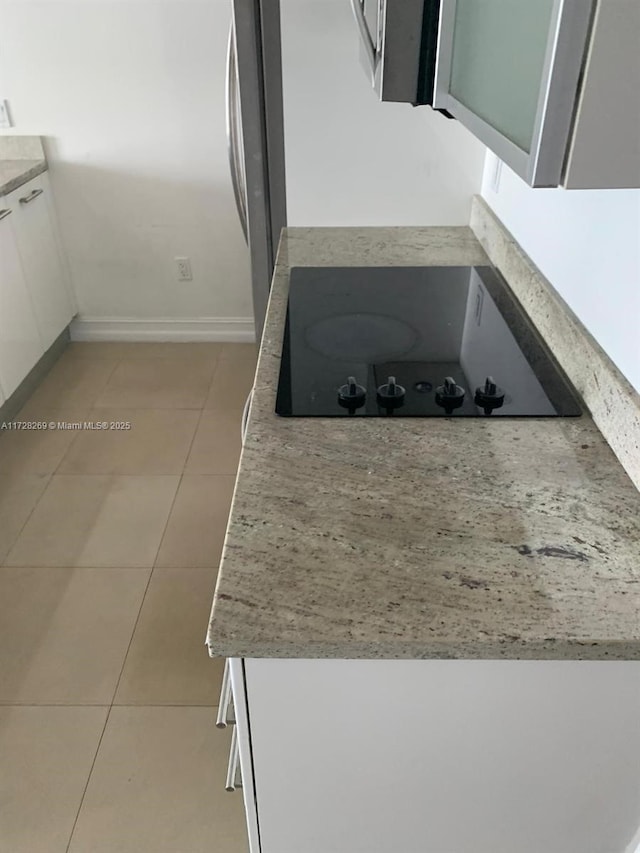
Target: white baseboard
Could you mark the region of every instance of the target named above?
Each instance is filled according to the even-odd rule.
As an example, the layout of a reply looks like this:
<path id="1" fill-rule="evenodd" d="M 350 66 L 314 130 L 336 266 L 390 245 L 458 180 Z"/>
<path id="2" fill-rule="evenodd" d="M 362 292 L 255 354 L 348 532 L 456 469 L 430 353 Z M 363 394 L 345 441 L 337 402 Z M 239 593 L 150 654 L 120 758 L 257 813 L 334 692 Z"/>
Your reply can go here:
<path id="1" fill-rule="evenodd" d="M 87 342 L 108 341 L 120 342 L 231 342 L 248 343 L 255 342 L 255 331 L 253 317 L 233 318 L 183 318 L 179 319 L 163 318 L 120 318 L 80 316 L 74 319 L 70 326 L 71 340 Z"/>

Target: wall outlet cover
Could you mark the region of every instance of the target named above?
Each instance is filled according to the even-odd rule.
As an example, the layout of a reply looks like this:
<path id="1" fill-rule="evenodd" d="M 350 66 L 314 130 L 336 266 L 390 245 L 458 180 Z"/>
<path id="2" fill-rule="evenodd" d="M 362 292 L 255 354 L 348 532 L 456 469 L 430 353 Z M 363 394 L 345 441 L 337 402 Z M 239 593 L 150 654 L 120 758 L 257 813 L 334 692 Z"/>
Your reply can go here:
<path id="1" fill-rule="evenodd" d="M 192 281 L 193 278 L 190 260 L 188 257 L 174 257 L 178 277 L 178 281 Z"/>

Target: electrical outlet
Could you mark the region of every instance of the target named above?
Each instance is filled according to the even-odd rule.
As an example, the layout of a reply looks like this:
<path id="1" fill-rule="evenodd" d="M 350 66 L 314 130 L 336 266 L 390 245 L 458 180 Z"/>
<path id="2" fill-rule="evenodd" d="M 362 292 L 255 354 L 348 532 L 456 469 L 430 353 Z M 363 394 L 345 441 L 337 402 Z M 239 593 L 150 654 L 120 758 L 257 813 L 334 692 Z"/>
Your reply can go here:
<path id="1" fill-rule="evenodd" d="M 8 128 L 12 127 L 12 124 L 10 115 L 8 101 L 0 99 L 0 128 Z"/>
<path id="2" fill-rule="evenodd" d="M 190 260 L 188 257 L 175 257 L 174 259 L 176 264 L 178 279 L 178 281 L 192 281 L 193 278 Z"/>

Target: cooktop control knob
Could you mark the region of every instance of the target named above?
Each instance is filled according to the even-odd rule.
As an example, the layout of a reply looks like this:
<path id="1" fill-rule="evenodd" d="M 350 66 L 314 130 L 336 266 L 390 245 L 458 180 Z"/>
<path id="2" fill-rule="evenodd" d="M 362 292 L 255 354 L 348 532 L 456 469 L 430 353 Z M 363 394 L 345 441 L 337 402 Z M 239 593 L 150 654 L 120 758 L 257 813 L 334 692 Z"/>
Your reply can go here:
<path id="1" fill-rule="evenodd" d="M 388 414 L 392 411 L 402 406 L 404 402 L 406 392 L 404 387 L 396 383 L 395 377 L 389 375 L 387 383 L 378 387 L 377 392 L 377 401 L 380 406 L 386 409 Z"/>
<path id="2" fill-rule="evenodd" d="M 366 400 L 366 388 L 357 383 L 355 377 L 349 376 L 346 384 L 340 387 L 338 391 L 338 401 L 340 405 L 348 410 L 350 414 L 354 414 L 356 410 L 364 405 Z"/>
<path id="3" fill-rule="evenodd" d="M 447 415 L 452 414 L 454 410 L 462 406 L 464 401 L 465 391 L 462 387 L 456 384 L 455 380 L 451 377 L 446 377 L 442 386 L 437 386 L 436 391 L 435 400 L 438 405 L 444 408 Z"/>
<path id="4" fill-rule="evenodd" d="M 477 388 L 475 392 L 474 402 L 478 406 L 483 408 L 485 415 L 490 415 L 494 409 L 500 408 L 504 404 L 505 395 L 504 390 L 498 387 L 491 376 L 487 377 L 484 385 Z"/>

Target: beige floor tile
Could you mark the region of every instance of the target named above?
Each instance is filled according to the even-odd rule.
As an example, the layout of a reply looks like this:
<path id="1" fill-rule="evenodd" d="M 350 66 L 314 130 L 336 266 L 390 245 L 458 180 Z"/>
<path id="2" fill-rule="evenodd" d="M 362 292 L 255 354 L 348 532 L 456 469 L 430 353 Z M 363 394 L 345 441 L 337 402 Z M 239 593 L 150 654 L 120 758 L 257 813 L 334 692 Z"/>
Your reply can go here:
<path id="1" fill-rule="evenodd" d="M 32 568 L 5 568 L 0 568 L 0 601 L 2 605 L 0 624 L 0 702 L 22 704 L 107 705 L 111 703 L 142 601 L 150 572 L 136 569 L 113 569 L 107 573 L 98 569 Z"/>
<path id="2" fill-rule="evenodd" d="M 65 853 L 106 718 L 107 709 L 98 707 L 41 708 L 37 707 L 0 707 L 0 850 L 4 853 Z"/>
<path id="3" fill-rule="evenodd" d="M 215 573 L 210 570 L 190 569 L 154 569 L 125 664 L 115 700 L 115 704 L 158 705 L 217 705 L 224 660 L 210 660 L 204 643 L 215 584 Z"/>
<path id="4" fill-rule="evenodd" d="M 251 360 L 255 363 L 257 362 L 259 346 L 255 343 L 246 344 L 240 343 L 225 343 L 220 345 L 220 351 L 219 355 L 221 359 L 246 359 Z"/>
<path id="5" fill-rule="evenodd" d="M 205 410 L 202 414 L 185 468 L 185 473 L 194 474 L 225 475 L 236 476 L 241 450 L 241 441 L 240 434 L 241 412 L 237 410 L 221 412 Z"/>
<path id="6" fill-rule="evenodd" d="M 116 429 L 84 430 L 78 434 L 59 467 L 59 473 L 108 474 L 181 474 L 195 433 L 199 417 L 198 410 L 158 409 L 100 409 L 91 410 L 90 421 L 108 424 L 130 424 L 130 429 Z"/>
<path id="7" fill-rule="evenodd" d="M 38 413 L 38 417 L 33 417 L 33 413 L 25 420 L 22 415 L 17 416 L 16 421 L 37 424 L 47 424 L 47 429 L 31 429 L 9 430 L 0 432 L 0 473 L 14 472 L 47 474 L 55 471 L 74 439 L 78 435 L 78 431 L 67 427 L 74 424 L 80 424 L 87 420 L 88 408 L 80 409 L 53 409 L 45 406 L 43 411 Z"/>
<path id="8" fill-rule="evenodd" d="M 176 567 L 205 568 L 216 567 L 220 560 L 235 481 L 233 476 L 217 476 L 183 475 L 155 564 L 161 567 Z"/>
<path id="9" fill-rule="evenodd" d="M 207 398 L 205 408 L 223 412 L 234 410 L 242 411 L 249 392 L 253 386 L 256 366 L 254 360 L 247 358 L 223 360 L 218 362 Z"/>
<path id="10" fill-rule="evenodd" d="M 118 360 L 136 358 L 172 358 L 176 359 L 191 358 L 202 358 L 215 361 L 224 345 L 219 343 L 201 342 L 176 343 L 166 342 L 72 342 L 65 352 L 65 357 L 76 358 L 104 358 Z"/>
<path id="11" fill-rule="evenodd" d="M 213 708 L 113 708 L 111 712 L 68 853 L 218 853 L 248 853 L 241 792 L 229 794 L 223 788 L 231 732 L 217 730 L 213 723 Z"/>
<path id="12" fill-rule="evenodd" d="M 48 409 L 80 408 L 93 405 L 103 390 L 116 366 L 112 360 L 102 359 L 68 359 L 63 355 L 43 380 L 20 413 L 21 419 L 38 416 Z"/>
<path id="13" fill-rule="evenodd" d="M 177 476 L 54 475 L 6 560 L 6 564 L 16 566 L 109 567 L 151 567 L 154 562 L 179 481 Z"/>
<path id="14" fill-rule="evenodd" d="M 202 408 L 210 386 L 216 364 L 215 360 L 208 361 L 198 358 L 171 359 L 167 358 L 131 358 L 118 362 L 111 378 L 95 404 L 100 407 L 115 408 L 176 408 L 181 409 Z M 78 364 L 83 362 L 77 359 Z"/>
<path id="15" fill-rule="evenodd" d="M 48 475 L 20 475 L 14 474 L 8 475 L 0 474 L 0 565 L 18 537 L 29 516 L 43 493 L 50 479 Z"/>

